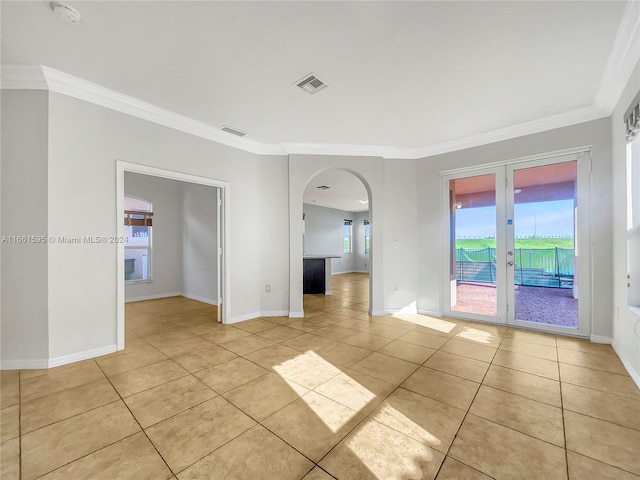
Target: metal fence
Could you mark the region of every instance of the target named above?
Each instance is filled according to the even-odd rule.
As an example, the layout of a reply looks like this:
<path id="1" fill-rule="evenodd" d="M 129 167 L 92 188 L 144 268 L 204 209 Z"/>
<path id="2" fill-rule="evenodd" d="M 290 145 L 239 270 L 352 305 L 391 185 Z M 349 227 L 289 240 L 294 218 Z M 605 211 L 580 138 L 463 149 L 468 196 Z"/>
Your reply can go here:
<path id="1" fill-rule="evenodd" d="M 574 265 L 574 249 L 556 248 L 542 249 L 515 249 L 514 253 L 515 271 L 515 284 L 526 286 L 539 286 L 561 288 L 569 288 L 573 287 Z M 456 253 L 456 277 L 458 281 L 496 283 L 496 248 L 473 249 L 457 248 Z"/>

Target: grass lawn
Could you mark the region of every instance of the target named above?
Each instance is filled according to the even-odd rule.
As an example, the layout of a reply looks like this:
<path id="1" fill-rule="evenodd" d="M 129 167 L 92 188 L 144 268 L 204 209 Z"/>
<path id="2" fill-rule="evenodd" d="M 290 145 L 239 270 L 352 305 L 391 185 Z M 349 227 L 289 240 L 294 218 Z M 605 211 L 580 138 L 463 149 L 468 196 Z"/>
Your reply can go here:
<path id="1" fill-rule="evenodd" d="M 566 248 L 570 249 L 574 247 L 574 243 L 572 238 L 516 238 L 515 243 L 515 248 L 528 249 L 546 249 L 558 247 L 559 248 Z M 494 238 L 488 238 L 484 239 L 456 239 L 456 248 L 473 249 L 495 248 L 496 244 Z"/>

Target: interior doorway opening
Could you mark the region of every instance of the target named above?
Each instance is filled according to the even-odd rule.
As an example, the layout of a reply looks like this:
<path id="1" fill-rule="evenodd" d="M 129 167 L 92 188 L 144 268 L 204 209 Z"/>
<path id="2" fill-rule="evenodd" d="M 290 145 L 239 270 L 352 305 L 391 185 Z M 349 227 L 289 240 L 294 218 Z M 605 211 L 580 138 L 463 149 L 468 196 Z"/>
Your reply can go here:
<path id="1" fill-rule="evenodd" d="M 229 312 L 228 298 L 229 288 L 228 255 L 224 246 L 228 241 L 228 206 L 224 200 L 228 192 L 228 183 L 142 166 L 118 162 L 118 187 L 117 202 L 119 238 L 129 240 L 118 244 L 118 307 L 117 334 L 118 350 L 124 349 L 127 335 L 134 340 L 139 335 L 149 336 L 154 333 L 166 333 L 177 330 L 226 323 Z M 142 209 L 136 208 L 143 204 L 153 208 Z"/>

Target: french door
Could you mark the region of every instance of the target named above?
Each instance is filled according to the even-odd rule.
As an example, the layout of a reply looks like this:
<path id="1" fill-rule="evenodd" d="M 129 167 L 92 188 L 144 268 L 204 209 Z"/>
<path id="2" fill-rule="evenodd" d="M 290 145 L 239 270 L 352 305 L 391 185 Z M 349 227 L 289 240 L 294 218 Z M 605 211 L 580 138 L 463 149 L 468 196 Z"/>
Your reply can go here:
<path id="1" fill-rule="evenodd" d="M 445 242 L 449 254 L 445 256 L 443 287 L 444 311 L 446 315 L 571 335 L 588 336 L 590 332 L 589 189 L 589 159 L 587 154 L 572 154 L 444 174 Z"/>

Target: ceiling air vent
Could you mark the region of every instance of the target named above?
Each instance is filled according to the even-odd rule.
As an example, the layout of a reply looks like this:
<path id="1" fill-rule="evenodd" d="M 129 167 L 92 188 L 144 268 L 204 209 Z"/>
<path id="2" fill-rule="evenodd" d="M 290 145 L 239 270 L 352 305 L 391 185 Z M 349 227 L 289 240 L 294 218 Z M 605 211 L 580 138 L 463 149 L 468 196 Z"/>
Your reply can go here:
<path id="1" fill-rule="evenodd" d="M 329 186 L 324 185 L 316 187 L 318 189 L 325 190 L 330 188 Z"/>
<path id="2" fill-rule="evenodd" d="M 243 137 L 247 135 L 247 133 L 231 127 L 227 126 L 223 126 L 221 129 L 222 131 L 241 137 Z"/>
<path id="3" fill-rule="evenodd" d="M 329 86 L 323 82 L 316 77 L 312 74 L 310 74 L 301 79 L 295 85 L 304 91 L 312 95 L 323 89 Z"/>

